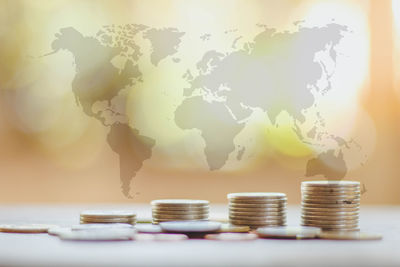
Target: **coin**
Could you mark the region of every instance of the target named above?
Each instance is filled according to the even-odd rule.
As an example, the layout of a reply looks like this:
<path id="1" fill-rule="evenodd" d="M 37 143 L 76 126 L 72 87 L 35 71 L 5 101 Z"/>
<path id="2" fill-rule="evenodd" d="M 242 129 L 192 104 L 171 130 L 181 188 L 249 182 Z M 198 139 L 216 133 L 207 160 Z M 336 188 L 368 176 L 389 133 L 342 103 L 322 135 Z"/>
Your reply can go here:
<path id="1" fill-rule="evenodd" d="M 187 215 L 192 215 L 207 214 L 209 213 L 209 209 L 207 208 L 208 209 L 197 210 L 189 209 L 184 211 L 180 210 L 174 210 L 156 209 L 152 209 L 152 213 L 154 214 L 165 215 Z"/>
<path id="2" fill-rule="evenodd" d="M 337 180 L 322 180 L 320 181 L 305 181 L 301 183 L 301 186 L 306 188 L 307 187 L 341 187 L 346 188 L 350 187 L 352 188 L 356 187 L 360 187 L 360 182 L 355 181 Z"/>
<path id="3" fill-rule="evenodd" d="M 47 231 L 48 234 L 51 235 L 55 235 L 57 236 L 62 233 L 67 231 L 70 232 L 71 230 L 71 228 L 70 227 L 54 226 L 52 227 L 50 227 Z"/>
<path id="4" fill-rule="evenodd" d="M 48 229 L 54 226 L 55 225 L 37 224 L 1 224 L 0 227 L 0 232 L 13 233 L 47 233 Z"/>
<path id="5" fill-rule="evenodd" d="M 208 214 L 200 215 L 162 215 L 153 213 L 153 218 L 160 219 L 166 219 L 183 220 L 191 220 L 202 219 L 206 219 L 208 218 Z"/>
<path id="6" fill-rule="evenodd" d="M 285 224 L 286 222 L 286 220 L 285 219 L 269 220 L 245 220 L 235 219 L 231 219 L 230 222 L 231 223 L 234 225 L 276 225 Z"/>
<path id="7" fill-rule="evenodd" d="M 250 220 L 254 221 L 271 220 L 282 220 L 286 219 L 286 215 L 280 216 L 251 216 L 233 215 L 229 215 L 229 219 L 232 220 Z"/>
<path id="8" fill-rule="evenodd" d="M 240 226 L 248 226 L 252 229 L 256 229 L 260 227 L 272 226 L 276 227 L 277 226 L 285 226 L 286 224 L 286 222 L 277 222 L 271 223 L 273 222 L 265 223 L 256 223 L 250 222 L 252 223 L 246 222 L 234 222 L 236 223 L 232 223 L 232 224 Z"/>
<path id="9" fill-rule="evenodd" d="M 238 211 L 230 210 L 229 213 L 230 215 L 241 216 L 286 216 L 286 211 L 274 212 L 266 212 L 262 211 L 258 212 Z"/>
<path id="10" fill-rule="evenodd" d="M 334 195 L 336 196 L 328 195 L 318 195 L 314 194 L 314 195 L 306 193 L 303 193 L 302 195 L 302 199 L 315 199 L 334 200 L 345 200 L 349 199 L 352 200 L 357 199 L 355 200 L 360 200 L 360 195 Z"/>
<path id="11" fill-rule="evenodd" d="M 207 234 L 205 237 L 205 239 L 211 240 L 226 241 L 245 241 L 254 240 L 258 238 L 259 237 L 255 234 L 251 233 L 222 233 L 218 234 Z"/>
<path id="12" fill-rule="evenodd" d="M 87 210 L 82 212 L 81 212 L 80 216 L 91 218 L 114 218 L 118 217 L 119 218 L 126 217 L 130 218 L 131 217 L 135 217 L 136 215 L 136 213 L 130 211 L 116 210 Z"/>
<path id="13" fill-rule="evenodd" d="M 353 208 L 328 208 L 330 207 L 325 208 L 307 207 L 303 206 L 302 208 L 302 212 L 320 212 L 324 213 L 325 212 L 329 213 L 329 212 L 333 213 L 337 212 L 350 213 L 359 213 L 359 207 Z"/>
<path id="14" fill-rule="evenodd" d="M 322 227 L 327 226 L 329 226 L 336 227 L 340 225 L 349 226 L 357 226 L 358 228 L 358 220 L 344 220 L 338 221 L 340 220 L 330 221 L 326 221 L 308 220 L 303 219 L 301 220 L 303 224 L 312 224 L 317 225 Z"/>
<path id="15" fill-rule="evenodd" d="M 147 223 L 138 223 L 135 227 L 138 232 L 141 233 L 161 233 L 162 231 L 161 227 L 158 225 L 151 224 Z"/>
<path id="16" fill-rule="evenodd" d="M 286 200 L 286 196 L 284 193 L 266 192 L 242 192 L 240 193 L 231 193 L 227 195 L 227 197 L 229 200 L 234 199 L 247 199 L 245 200 L 252 199 L 280 199 L 285 198 Z"/>
<path id="17" fill-rule="evenodd" d="M 322 239 L 343 240 L 380 240 L 382 239 L 382 235 L 378 234 L 362 232 L 342 232 L 344 231 L 336 232 L 331 232 L 323 231 L 317 236 Z"/>
<path id="18" fill-rule="evenodd" d="M 326 216 L 308 215 L 302 215 L 301 218 L 307 220 L 312 220 L 329 221 L 339 221 L 344 220 L 342 221 L 349 220 L 351 221 L 358 220 L 358 216 Z"/>
<path id="19" fill-rule="evenodd" d="M 151 201 L 151 205 L 160 207 L 165 206 L 170 207 L 170 206 L 174 207 L 179 206 L 191 206 L 200 207 L 207 206 L 209 205 L 209 201 L 203 200 L 183 199 L 158 199 L 160 200 L 155 200 Z"/>
<path id="20" fill-rule="evenodd" d="M 85 230 L 77 231 L 63 232 L 58 235 L 62 240 L 81 241 L 123 241 L 132 240 L 136 232 L 134 229 L 97 229 L 97 230 L 94 229 L 90 230 Z"/>
<path id="21" fill-rule="evenodd" d="M 164 222 L 160 223 L 161 228 L 165 231 L 169 232 L 190 233 L 215 232 L 218 231 L 221 227 L 221 223 L 217 222 L 209 221 L 192 221 L 184 222 L 180 221 L 182 222 Z"/>
<path id="22" fill-rule="evenodd" d="M 303 202 L 301 203 L 302 207 L 311 208 L 322 208 L 327 209 L 325 208 L 343 209 L 349 209 L 353 208 L 354 209 L 358 209 L 360 206 L 360 204 L 346 204 L 348 203 L 334 204 L 324 203 L 320 204 L 314 203 L 307 203 Z"/>
<path id="23" fill-rule="evenodd" d="M 302 190 L 301 192 L 303 196 L 314 197 L 322 197 L 320 196 L 327 197 L 360 197 L 361 195 L 360 191 L 340 191 L 332 192 L 316 191 L 306 190 Z"/>
<path id="24" fill-rule="evenodd" d="M 180 241 L 187 240 L 188 238 L 188 236 L 184 234 L 173 234 L 169 233 L 157 234 L 145 233 L 142 233 L 134 235 L 134 240 L 137 241 Z"/>
<path id="25" fill-rule="evenodd" d="M 204 221 L 208 221 L 208 219 L 201 219 L 191 220 L 187 220 L 179 219 L 181 220 L 173 219 L 161 219 L 153 218 L 153 223 L 156 224 L 163 222 L 177 222 L 177 221 L 181 222 L 185 222 L 200 221 L 200 222 Z"/>
<path id="26" fill-rule="evenodd" d="M 255 209 L 270 209 L 272 208 L 277 209 L 281 209 L 281 210 L 286 208 L 286 203 L 270 204 L 251 204 L 239 203 L 241 204 L 235 203 L 230 203 L 229 206 L 229 208 L 243 208 L 247 209 L 251 208 L 252 212 Z"/>
<path id="27" fill-rule="evenodd" d="M 317 227 L 309 227 L 305 226 L 297 227 L 288 226 L 284 226 L 282 227 L 265 227 L 259 228 L 257 229 L 257 233 L 260 237 L 267 238 L 277 238 L 300 239 L 315 238 L 321 233 L 321 229 Z"/>
<path id="28" fill-rule="evenodd" d="M 110 229 L 114 228 L 119 229 L 133 229 L 133 227 L 131 224 L 121 223 L 97 223 L 93 224 L 82 224 L 70 226 L 72 231 L 80 230 L 84 230 L 101 229 Z"/>
<path id="29" fill-rule="evenodd" d="M 348 199 L 339 200 L 327 199 L 311 199 L 303 198 L 302 201 L 302 203 L 309 204 L 348 204 L 346 205 L 354 204 L 358 204 L 359 206 L 360 200 L 358 199 L 352 199 L 354 200 Z"/>
<path id="30" fill-rule="evenodd" d="M 333 224 L 326 225 L 318 223 L 308 222 L 302 222 L 302 226 L 312 226 L 319 227 L 324 230 L 328 230 L 326 229 L 333 230 L 351 229 L 358 229 L 358 224 L 337 224 L 333 225 Z"/>
<path id="31" fill-rule="evenodd" d="M 79 221 L 83 224 L 90 223 L 126 223 L 133 224 L 135 223 L 135 219 L 82 219 Z"/>
<path id="32" fill-rule="evenodd" d="M 227 223 L 223 223 L 218 231 L 218 232 L 235 233 L 243 233 L 248 232 L 250 231 L 250 227 L 246 226 L 237 226 Z"/>

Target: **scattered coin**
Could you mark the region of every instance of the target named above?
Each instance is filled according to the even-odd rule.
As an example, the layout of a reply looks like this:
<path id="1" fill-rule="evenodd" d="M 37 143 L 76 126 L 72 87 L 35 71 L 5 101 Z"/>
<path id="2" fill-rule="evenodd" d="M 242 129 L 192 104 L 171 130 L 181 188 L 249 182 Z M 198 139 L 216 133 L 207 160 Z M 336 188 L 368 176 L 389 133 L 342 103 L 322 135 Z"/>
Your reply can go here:
<path id="1" fill-rule="evenodd" d="M 180 241 L 187 240 L 188 238 L 188 236 L 184 234 L 173 234 L 169 233 L 159 234 L 141 233 L 135 235 L 134 238 L 135 241 Z"/>
<path id="2" fill-rule="evenodd" d="M 283 226 L 285 227 L 265 227 L 259 228 L 257 229 L 257 233 L 260 237 L 267 238 L 278 238 L 299 239 L 310 239 L 315 238 L 321 233 L 321 229 L 317 227 L 309 227 L 305 226 L 297 227 L 287 226 Z"/>
<path id="3" fill-rule="evenodd" d="M 218 234 L 207 234 L 205 237 L 205 239 L 211 240 L 226 241 L 245 241 L 254 240 L 258 238 L 258 237 L 256 234 L 252 233 L 222 233 Z"/>
<path id="4" fill-rule="evenodd" d="M 54 226 L 55 225 L 37 224 L 3 224 L 1 225 L 0 226 L 0 232 L 15 233 L 47 233 L 48 229 Z"/>
<path id="5" fill-rule="evenodd" d="M 136 232 L 134 229 L 93 229 L 89 230 L 83 230 L 77 231 L 63 232 L 59 234 L 60 239 L 64 240 L 79 241 L 125 241 L 133 239 Z"/>
<path id="6" fill-rule="evenodd" d="M 147 223 L 137 223 L 135 227 L 139 233 L 161 233 L 162 231 L 161 227 L 158 225 L 151 224 Z"/>
<path id="7" fill-rule="evenodd" d="M 90 224 L 82 224 L 70 226 L 72 231 L 81 230 L 89 230 L 96 229 L 94 230 L 101 229 L 131 229 L 135 228 L 130 224 L 120 223 L 94 223 Z"/>
<path id="8" fill-rule="evenodd" d="M 232 225 L 228 223 L 223 223 L 218 231 L 224 233 L 224 232 L 229 233 L 245 233 L 250 231 L 250 227 L 248 226 L 242 226 Z"/>
<path id="9" fill-rule="evenodd" d="M 160 223 L 160 225 L 163 231 L 169 232 L 188 233 L 201 233 L 214 232 L 218 231 L 221 227 L 221 223 L 217 222 L 209 221 L 177 221 L 173 222 L 164 222 Z"/>
<path id="10" fill-rule="evenodd" d="M 342 232 L 344 231 L 336 232 L 329 232 L 323 231 L 317 236 L 322 239 L 344 240 L 380 240 L 382 239 L 382 235 L 378 234 L 363 232 Z"/>

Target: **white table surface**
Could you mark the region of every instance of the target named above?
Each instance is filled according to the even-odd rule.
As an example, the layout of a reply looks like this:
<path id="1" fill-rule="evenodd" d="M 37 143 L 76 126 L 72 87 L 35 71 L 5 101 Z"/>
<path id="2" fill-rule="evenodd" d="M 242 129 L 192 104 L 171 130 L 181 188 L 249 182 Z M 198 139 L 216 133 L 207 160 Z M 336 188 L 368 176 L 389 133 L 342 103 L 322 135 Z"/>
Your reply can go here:
<path id="1" fill-rule="evenodd" d="M 250 241 L 225 242 L 194 239 L 180 242 L 157 242 L 135 241 L 113 242 L 83 242 L 63 241 L 54 236 L 43 234 L 20 234 L 0 233 L 0 266 L 82 266 L 86 265 L 103 266 L 308 266 L 400 266 L 400 206 L 361 206 L 360 225 L 362 231 L 383 234 L 383 240 L 377 241 L 345 241 L 323 240 L 279 240 L 261 239 Z M 79 224 L 79 211 L 90 208 L 116 208 L 136 210 L 139 217 L 149 218 L 151 214 L 150 205 L 4 205 L 0 206 L 0 223 L 49 223 L 63 225 Z M 300 219 L 300 206 L 288 206 L 288 225 L 299 225 Z M 211 218 L 227 218 L 227 207 L 223 205 L 211 205 Z"/>

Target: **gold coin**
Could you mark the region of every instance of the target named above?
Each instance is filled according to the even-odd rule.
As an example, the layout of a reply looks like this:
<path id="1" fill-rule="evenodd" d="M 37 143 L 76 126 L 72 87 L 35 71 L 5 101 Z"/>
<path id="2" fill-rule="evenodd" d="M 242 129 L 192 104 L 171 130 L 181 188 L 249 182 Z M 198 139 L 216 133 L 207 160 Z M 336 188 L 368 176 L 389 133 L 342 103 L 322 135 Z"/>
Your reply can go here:
<path id="1" fill-rule="evenodd" d="M 258 238 L 259 237 L 255 234 L 253 233 L 221 233 L 217 234 L 207 234 L 205 237 L 205 239 L 209 240 L 228 241 L 239 241 L 254 240 Z"/>
<path id="2" fill-rule="evenodd" d="M 286 216 L 286 211 L 274 212 L 246 212 L 230 210 L 229 213 L 229 215 L 246 216 L 282 216 Z"/>
<path id="3" fill-rule="evenodd" d="M 357 208 L 357 210 L 360 206 L 360 204 L 355 204 L 341 203 L 337 204 L 325 203 L 309 203 L 303 202 L 301 203 L 302 207 L 313 208 L 332 208 L 336 209 L 349 208 Z"/>
<path id="4" fill-rule="evenodd" d="M 243 203 L 245 204 L 239 203 L 229 203 L 229 208 L 258 208 L 262 209 L 267 208 L 284 208 L 286 207 L 286 203 L 268 204 L 249 204 Z"/>
<path id="5" fill-rule="evenodd" d="M 200 207 L 209 206 L 209 201 L 205 200 L 182 199 L 158 199 L 160 200 L 155 200 L 151 201 L 151 205 L 154 206 L 165 206 L 170 207 L 183 206 L 187 207 L 188 206 Z"/>
<path id="6" fill-rule="evenodd" d="M 230 219 L 230 223 L 234 225 L 248 225 L 246 224 L 253 225 L 272 224 L 277 224 L 286 223 L 286 219 L 276 219 L 260 220 L 242 219 Z"/>
<path id="7" fill-rule="evenodd" d="M 47 233 L 48 229 L 52 227 L 54 227 L 54 225 L 40 224 L 1 224 L 0 227 L 0 232 L 15 233 Z"/>
<path id="8" fill-rule="evenodd" d="M 153 223 L 157 223 L 156 224 L 163 222 L 178 221 L 208 221 L 208 218 L 204 219 L 198 219 L 194 220 L 188 219 L 182 219 L 176 220 L 178 219 L 163 219 L 153 218 Z"/>
<path id="9" fill-rule="evenodd" d="M 238 215 L 234 215 L 230 214 L 229 217 L 229 219 L 249 220 L 271 220 L 286 219 L 286 213 L 285 215 L 273 216 L 252 216 Z"/>
<path id="10" fill-rule="evenodd" d="M 83 224 L 100 223 L 123 223 L 134 224 L 137 222 L 134 220 L 82 220 L 81 218 L 80 223 Z"/>
<path id="11" fill-rule="evenodd" d="M 332 232 L 323 231 L 317 236 L 322 239 L 343 240 L 381 240 L 383 235 L 371 233 L 357 232 L 341 232 L 343 231 L 337 232 Z"/>
<path id="12" fill-rule="evenodd" d="M 305 188 L 312 187 L 331 187 L 338 188 L 336 187 L 343 188 L 349 188 L 360 187 L 360 182 L 355 181 L 339 180 L 322 180 L 320 181 L 305 181 L 301 183 L 301 186 Z"/>
<path id="13" fill-rule="evenodd" d="M 227 223 L 223 223 L 218 231 L 218 232 L 227 233 L 243 233 L 251 231 L 249 230 L 251 229 L 247 226 L 237 226 Z"/>
<path id="14" fill-rule="evenodd" d="M 261 200 L 268 199 L 286 199 L 286 194 L 282 193 L 268 192 L 243 192 L 241 193 L 231 193 L 227 195 L 227 197 L 229 200 L 234 199 L 263 199 Z"/>

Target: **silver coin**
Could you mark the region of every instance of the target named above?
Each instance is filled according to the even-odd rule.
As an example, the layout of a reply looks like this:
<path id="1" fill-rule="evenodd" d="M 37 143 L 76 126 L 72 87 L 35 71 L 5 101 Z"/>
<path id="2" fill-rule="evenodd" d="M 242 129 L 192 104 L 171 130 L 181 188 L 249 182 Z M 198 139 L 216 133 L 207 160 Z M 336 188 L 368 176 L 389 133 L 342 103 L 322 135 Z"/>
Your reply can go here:
<path id="1" fill-rule="evenodd" d="M 136 215 L 136 213 L 135 212 L 120 210 L 88 210 L 81 212 L 80 216 L 82 217 L 95 218 L 114 218 L 131 217 L 135 217 Z"/>
<path id="2" fill-rule="evenodd" d="M 309 203 L 303 202 L 301 203 L 302 207 L 313 208 L 334 208 L 339 209 L 348 208 L 357 208 L 357 210 L 360 206 L 360 204 L 359 203 L 355 204 L 342 203 L 338 204 L 324 203 Z"/>
<path id="3" fill-rule="evenodd" d="M 333 213 L 337 212 L 350 213 L 359 213 L 360 209 L 359 207 L 353 208 L 321 208 L 309 207 L 303 206 L 302 208 L 302 212 L 318 212 L 324 213 L 322 212 Z"/>
<path id="4" fill-rule="evenodd" d="M 321 229 L 317 227 L 309 227 L 305 226 L 295 227 L 286 226 L 282 227 L 265 227 L 259 228 L 257 229 L 257 233 L 260 237 L 267 238 L 281 238 L 298 239 L 315 238 L 321 233 Z"/>
<path id="5" fill-rule="evenodd" d="M 229 208 L 256 208 L 260 209 L 277 208 L 286 208 L 286 203 L 267 204 L 254 204 L 234 203 L 229 203 Z"/>
<path id="6" fill-rule="evenodd" d="M 353 220 L 357 220 L 360 218 L 357 216 L 320 216 L 302 215 L 301 218 L 304 219 L 312 220 L 331 221 L 338 221 Z"/>
<path id="7" fill-rule="evenodd" d="M 241 241 L 254 240 L 258 238 L 259 237 L 255 234 L 251 233 L 221 233 L 217 234 L 209 234 L 205 236 L 205 239 L 209 240 L 226 241 Z"/>
<path id="8" fill-rule="evenodd" d="M 182 210 L 174 210 L 156 209 L 152 209 L 152 213 L 168 215 L 194 215 L 203 214 L 207 214 L 209 213 L 209 209 L 208 208 L 206 209 L 198 209 L 192 210 L 194 209 Z"/>
<path id="9" fill-rule="evenodd" d="M 156 225 L 148 223 L 138 223 L 135 227 L 138 232 L 141 233 L 161 233 L 162 231 L 161 227 L 158 225 Z"/>
<path id="10" fill-rule="evenodd" d="M 162 233 L 155 234 L 147 233 L 142 233 L 134 235 L 134 239 L 136 241 L 180 241 L 187 240 L 188 238 L 188 236 L 184 234 L 180 234 Z"/>
<path id="11" fill-rule="evenodd" d="M 286 211 L 274 212 L 247 212 L 231 210 L 229 211 L 229 215 L 246 216 L 286 216 Z"/>
<path id="12" fill-rule="evenodd" d="M 72 231 L 80 230 L 105 229 L 133 229 L 133 227 L 131 224 L 121 223 L 104 223 L 106 224 L 100 223 L 97 223 L 93 224 L 82 224 L 70 226 Z"/>
<path id="13" fill-rule="evenodd" d="M 286 219 L 286 215 L 282 216 L 246 216 L 234 215 L 230 215 L 229 218 L 231 220 L 253 220 L 257 221 L 270 220 L 279 220 Z"/>
<path id="14" fill-rule="evenodd" d="M 169 232 L 190 233 L 210 232 L 214 232 L 218 231 L 221 227 L 221 223 L 212 221 L 193 221 L 187 222 L 181 221 L 179 222 L 164 222 L 160 223 L 161 228 L 165 231 Z"/>
<path id="15" fill-rule="evenodd" d="M 170 215 L 166 215 L 154 214 L 153 212 L 153 218 L 158 219 L 166 219 L 183 220 L 191 220 L 206 219 L 208 218 L 208 214 L 202 215 L 182 215 L 176 216 Z"/>
<path id="16" fill-rule="evenodd" d="M 60 233 L 59 236 L 62 240 L 83 241 L 123 241 L 132 240 L 136 232 L 134 229 L 94 229 L 90 230 L 74 231 Z"/>

